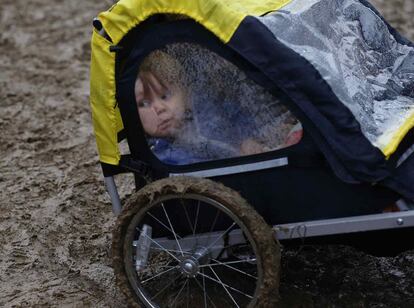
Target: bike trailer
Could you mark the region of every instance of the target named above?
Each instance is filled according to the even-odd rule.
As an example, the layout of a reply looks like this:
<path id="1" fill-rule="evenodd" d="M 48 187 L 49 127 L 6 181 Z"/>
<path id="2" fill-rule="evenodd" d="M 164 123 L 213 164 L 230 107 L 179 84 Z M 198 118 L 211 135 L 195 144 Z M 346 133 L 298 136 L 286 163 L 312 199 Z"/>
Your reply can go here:
<path id="1" fill-rule="evenodd" d="M 216 1 L 121 0 L 95 19 L 92 40 L 91 81 L 91 109 L 100 160 L 115 214 L 119 215 L 113 238 L 114 264 L 119 284 L 135 306 L 139 301 L 148 307 L 184 305 L 185 301 L 210 306 L 273 306 L 277 298 L 279 250 L 273 235 L 280 239 L 307 238 L 382 230 L 403 230 L 412 234 L 414 227 L 414 44 L 397 33 L 366 0 L 332 0 Z M 131 171 L 135 176 L 136 190 L 122 206 L 113 176 Z M 152 134 L 151 126 L 161 112 L 165 118 Z M 178 118 L 186 124 L 176 124 Z"/>

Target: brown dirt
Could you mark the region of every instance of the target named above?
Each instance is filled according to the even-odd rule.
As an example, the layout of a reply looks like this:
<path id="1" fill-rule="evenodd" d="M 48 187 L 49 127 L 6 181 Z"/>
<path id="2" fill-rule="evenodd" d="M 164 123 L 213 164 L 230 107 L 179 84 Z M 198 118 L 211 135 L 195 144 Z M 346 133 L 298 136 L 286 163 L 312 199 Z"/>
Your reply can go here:
<path id="1" fill-rule="evenodd" d="M 114 224 L 110 203 L 104 190 L 91 123 L 88 99 L 89 86 L 88 73 L 90 49 L 91 20 L 98 12 L 108 8 L 113 1 L 2 0 L 0 14 L 0 132 L 0 307 L 124 307 L 128 302 L 115 286 L 113 270 L 111 266 L 111 230 Z M 342 306 L 340 298 L 351 298 L 356 291 L 352 286 L 360 284 L 363 292 L 353 303 L 355 307 L 369 305 L 388 306 L 382 294 L 384 289 L 402 302 L 409 297 L 414 281 L 412 270 L 414 254 L 409 252 L 395 258 L 375 258 L 347 248 L 336 248 L 335 253 L 329 248 L 314 248 L 323 259 L 318 259 L 318 268 L 312 267 L 307 257 L 297 260 L 303 267 L 303 275 L 311 275 L 315 270 L 326 275 L 313 275 L 311 286 L 287 281 L 282 289 L 286 298 L 294 298 L 294 306 Z M 375 0 L 392 23 L 414 40 L 414 2 L 410 0 Z M 346 273 L 343 290 L 311 288 L 324 280 L 329 285 L 335 275 L 330 273 Z M 131 187 L 131 177 L 122 177 L 121 195 L 125 196 Z M 367 287 L 371 281 L 380 281 L 375 290 Z M 285 260 L 296 260 L 297 256 L 285 252 Z M 361 277 L 361 273 L 373 274 L 372 279 Z M 309 291 L 294 295 L 303 288 Z M 370 294 L 368 301 L 363 294 Z M 383 275 L 379 280 L 373 278 Z M 341 262 L 334 263 L 340 257 Z"/>

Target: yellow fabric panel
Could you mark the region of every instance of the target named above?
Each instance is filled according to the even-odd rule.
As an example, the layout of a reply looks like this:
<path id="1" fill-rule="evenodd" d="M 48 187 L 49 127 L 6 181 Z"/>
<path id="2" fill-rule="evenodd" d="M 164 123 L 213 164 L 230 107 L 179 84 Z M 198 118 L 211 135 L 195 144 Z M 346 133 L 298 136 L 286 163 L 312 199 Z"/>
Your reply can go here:
<path id="1" fill-rule="evenodd" d="M 256 0 L 223 1 L 217 0 L 125 0 L 121 0 L 109 10 L 100 14 L 99 18 L 103 25 L 105 30 L 111 38 L 115 44 L 119 43 L 123 36 L 132 28 L 152 15 L 162 13 L 180 14 L 188 16 L 197 21 L 212 32 L 225 43 L 229 41 L 239 25 L 246 15 L 260 15 L 267 12 L 278 9 L 292 1 L 290 0 L 278 0 L 261 2 Z"/>
<path id="2" fill-rule="evenodd" d="M 109 51 L 109 46 L 113 44 L 108 41 L 95 31 L 92 36 L 92 51 L 90 78 L 91 85 L 90 101 L 92 112 L 92 119 L 96 138 L 100 161 L 109 164 L 117 165 L 120 158 L 120 154 L 117 141 L 117 134 L 123 127 L 118 107 L 116 107 L 115 90 L 115 54 Z"/>
<path id="3" fill-rule="evenodd" d="M 259 3 L 255 0 L 226 1 L 210 0 L 121 0 L 107 11 L 100 14 L 99 18 L 103 25 L 105 30 L 114 42 L 110 42 L 94 31 L 92 38 L 91 83 L 91 95 L 90 100 L 92 111 L 92 117 L 100 159 L 101 162 L 115 165 L 119 164 L 120 154 L 117 141 L 117 134 L 123 127 L 122 121 L 119 110 L 116 106 L 115 91 L 115 54 L 109 51 L 109 46 L 118 44 L 122 37 L 134 27 L 152 15 L 160 13 L 166 13 L 186 15 L 200 23 L 212 32 L 225 43 L 229 41 L 239 25 L 246 15 L 261 15 L 270 11 L 277 10 L 292 1 L 290 0 L 283 0 L 263 1 Z"/>
<path id="4" fill-rule="evenodd" d="M 411 114 L 408 118 L 395 134 L 391 141 L 382 151 L 387 158 L 395 152 L 398 147 L 398 146 L 405 136 L 414 126 L 414 110 L 412 110 Z"/>
<path id="5" fill-rule="evenodd" d="M 234 1 L 234 0 L 229 3 L 222 1 L 222 4 L 229 7 L 229 9 L 234 10 L 245 13 L 247 15 L 259 16 L 263 14 L 271 11 L 275 11 L 281 8 L 291 2 L 293 0 L 268 0 L 266 1 L 250 0 Z"/>
<path id="6" fill-rule="evenodd" d="M 258 16 L 268 12 L 278 10 L 293 0 L 286 0 L 261 1 L 253 0 L 225 1 L 212 0 L 121 0 L 107 11 L 100 13 L 99 18 L 107 33 L 112 38 L 113 44 L 95 32 L 92 39 L 91 90 L 91 102 L 93 123 L 101 162 L 118 165 L 120 157 L 117 140 L 117 134 L 123 127 L 119 110 L 116 106 L 114 73 L 115 61 L 115 54 L 109 52 L 109 46 L 118 44 L 125 34 L 134 27 L 152 15 L 160 13 L 169 13 L 186 15 L 197 21 L 216 35 L 225 43 L 229 41 L 243 19 L 248 15 Z M 390 143 L 385 146 L 379 146 L 386 157 L 394 153 L 402 139 L 414 125 L 414 112 L 397 132 Z"/>

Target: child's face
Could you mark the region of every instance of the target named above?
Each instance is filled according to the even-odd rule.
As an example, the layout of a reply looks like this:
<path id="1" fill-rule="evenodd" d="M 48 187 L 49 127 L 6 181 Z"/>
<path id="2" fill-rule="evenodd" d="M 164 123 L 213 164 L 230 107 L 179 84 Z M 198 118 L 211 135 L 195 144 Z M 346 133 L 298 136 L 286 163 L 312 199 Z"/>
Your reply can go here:
<path id="1" fill-rule="evenodd" d="M 183 125 L 186 106 L 186 98 L 182 90 L 169 84 L 161 83 L 159 79 L 151 73 L 145 72 L 139 74 L 135 84 L 135 96 L 141 122 L 146 133 L 153 137 L 163 138 L 170 137 L 176 137 L 178 133 Z"/>

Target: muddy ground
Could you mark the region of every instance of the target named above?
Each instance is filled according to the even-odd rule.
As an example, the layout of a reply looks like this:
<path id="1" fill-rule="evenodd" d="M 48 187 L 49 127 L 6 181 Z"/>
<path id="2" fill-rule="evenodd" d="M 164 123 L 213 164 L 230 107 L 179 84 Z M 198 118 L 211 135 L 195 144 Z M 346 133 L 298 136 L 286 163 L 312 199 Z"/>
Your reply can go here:
<path id="1" fill-rule="evenodd" d="M 125 299 L 115 286 L 110 254 L 111 230 L 115 220 L 105 191 L 92 131 L 88 99 L 89 87 L 88 72 L 90 53 L 91 20 L 98 12 L 106 9 L 112 4 L 111 0 L 70 1 L 54 0 L 0 0 L 0 200 L 0 307 L 122 307 L 126 305 Z M 283 303 L 288 307 L 303 307 L 322 306 L 393 307 L 414 306 L 414 252 L 406 252 L 396 257 L 374 257 L 348 247 L 328 247 L 306 246 L 298 254 L 296 250 L 284 250 L 282 288 Z M 414 40 L 414 0 L 374 0 L 389 21 L 410 38 Z M 131 178 L 123 178 L 122 197 L 130 190 Z"/>

